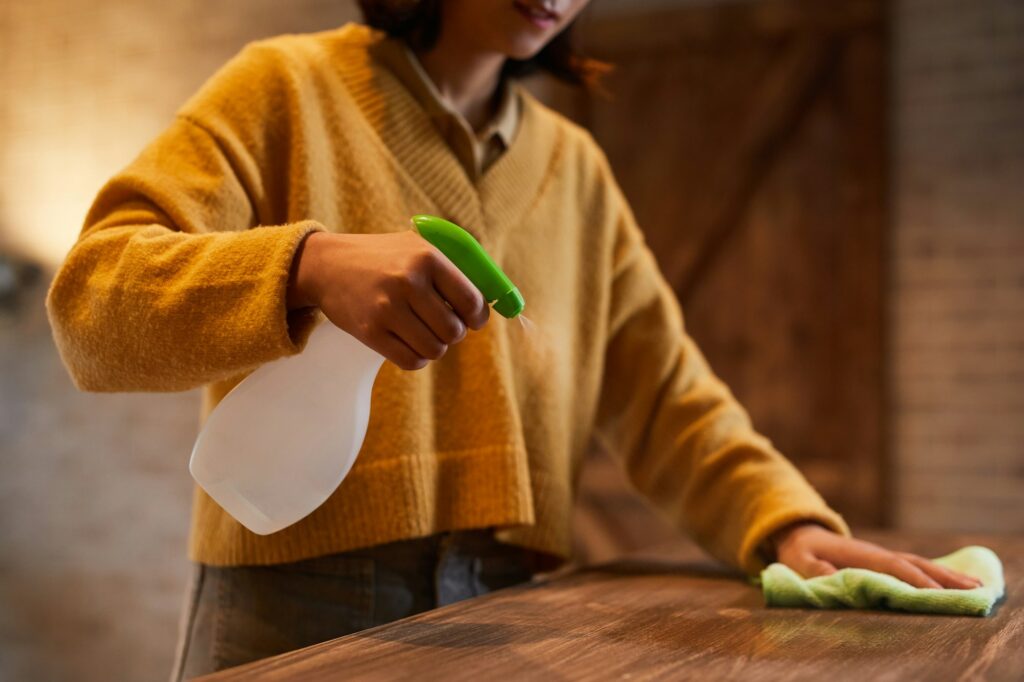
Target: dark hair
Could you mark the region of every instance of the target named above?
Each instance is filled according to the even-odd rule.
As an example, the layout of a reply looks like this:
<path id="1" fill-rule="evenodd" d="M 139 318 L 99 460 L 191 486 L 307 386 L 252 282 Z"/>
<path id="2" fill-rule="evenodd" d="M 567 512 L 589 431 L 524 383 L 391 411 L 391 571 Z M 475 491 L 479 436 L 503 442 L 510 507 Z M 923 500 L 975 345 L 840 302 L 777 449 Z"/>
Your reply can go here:
<path id="1" fill-rule="evenodd" d="M 368 25 L 384 32 L 390 36 L 404 40 L 413 50 L 429 50 L 439 38 L 441 27 L 441 0 L 358 0 L 358 4 Z M 585 57 L 578 52 L 573 40 L 573 25 L 570 24 L 531 59 L 525 60 L 507 59 L 502 75 L 513 77 L 524 76 L 537 71 L 544 71 L 564 82 L 597 90 L 601 77 L 611 69 L 609 64 Z"/>

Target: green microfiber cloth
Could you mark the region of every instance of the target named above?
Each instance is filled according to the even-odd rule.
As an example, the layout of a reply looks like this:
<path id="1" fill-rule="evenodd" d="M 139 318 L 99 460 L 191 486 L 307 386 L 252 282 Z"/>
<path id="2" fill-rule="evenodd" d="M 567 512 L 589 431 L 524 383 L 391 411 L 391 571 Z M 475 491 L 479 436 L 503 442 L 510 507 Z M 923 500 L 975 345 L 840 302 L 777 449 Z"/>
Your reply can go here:
<path id="1" fill-rule="evenodd" d="M 770 607 L 788 607 L 884 609 L 923 613 L 988 616 L 993 606 L 1004 595 L 1004 581 L 1002 565 L 996 554 L 986 547 L 969 546 L 933 561 L 937 564 L 979 579 L 984 586 L 967 590 L 916 588 L 894 577 L 866 569 L 846 568 L 831 575 L 805 579 L 782 563 L 773 563 L 761 572 L 761 579 L 766 605 Z"/>

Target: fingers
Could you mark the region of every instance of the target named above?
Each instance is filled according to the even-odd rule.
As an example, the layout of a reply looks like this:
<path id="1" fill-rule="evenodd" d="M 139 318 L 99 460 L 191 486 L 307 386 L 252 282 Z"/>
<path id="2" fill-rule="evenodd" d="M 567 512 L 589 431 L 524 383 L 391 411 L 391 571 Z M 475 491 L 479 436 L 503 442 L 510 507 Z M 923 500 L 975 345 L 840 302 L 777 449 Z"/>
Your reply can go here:
<path id="1" fill-rule="evenodd" d="M 445 302 L 439 293 L 431 287 L 430 289 L 417 289 L 411 297 L 410 302 L 413 311 L 442 343 L 450 345 L 457 343 L 466 336 L 466 325 Z"/>
<path id="2" fill-rule="evenodd" d="M 806 549 L 791 552 L 783 552 L 779 557 L 780 561 L 796 571 L 804 578 L 810 578 L 831 575 L 837 571 L 836 565 Z"/>
<path id="3" fill-rule="evenodd" d="M 909 561 L 900 554 L 890 551 L 872 543 L 856 540 L 846 541 L 839 561 L 843 566 L 864 568 L 887 574 L 897 578 L 915 587 L 939 589 L 941 585 L 913 563 Z"/>
<path id="4" fill-rule="evenodd" d="M 437 251 L 437 255 L 433 260 L 433 269 L 432 273 L 435 287 L 465 324 L 472 329 L 477 330 L 482 328 L 487 322 L 489 315 L 489 307 L 483 296 L 475 286 L 454 264 Z"/>
<path id="5" fill-rule="evenodd" d="M 945 588 L 962 589 L 971 589 L 982 586 L 981 580 L 953 571 L 914 554 L 905 553 L 900 556 L 916 566 L 931 578 Z"/>
<path id="6" fill-rule="evenodd" d="M 392 314 L 389 330 L 410 348 L 420 358 L 426 360 L 436 360 L 443 356 L 448 347 L 412 309 L 406 305 L 398 305 Z"/>
<path id="7" fill-rule="evenodd" d="M 831 575 L 837 571 L 837 568 L 829 562 L 821 559 L 811 558 L 807 563 L 805 568 L 802 572 L 803 576 L 806 578 Z"/>
<path id="8" fill-rule="evenodd" d="M 838 568 L 863 568 L 891 575 L 915 587 L 935 589 L 949 588 L 970 589 L 982 585 L 979 581 L 941 566 L 914 554 L 891 551 L 873 543 L 826 533 L 816 533 L 812 530 L 796 535 L 794 541 L 780 546 L 780 559 L 807 577 L 831 574 Z"/>
<path id="9" fill-rule="evenodd" d="M 941 589 L 942 585 L 927 574 L 914 564 L 898 555 L 894 555 L 888 561 L 888 567 L 881 569 L 885 572 L 915 587 L 922 588 Z"/>
<path id="10" fill-rule="evenodd" d="M 972 588 L 977 586 L 971 579 L 943 568 L 921 557 L 908 553 L 894 552 L 874 544 L 862 541 L 849 539 L 843 541 L 842 547 L 835 557 L 828 557 L 842 566 L 866 568 L 891 575 L 915 587 L 921 588 L 940 589 L 947 587 Z"/>
<path id="11" fill-rule="evenodd" d="M 411 371 L 421 369 L 427 365 L 428 361 L 414 351 L 396 335 L 390 332 L 384 332 L 366 341 L 368 345 L 403 370 Z"/>
<path id="12" fill-rule="evenodd" d="M 482 326 L 487 321 L 489 307 L 476 287 L 453 265 L 438 253 L 436 259 L 428 259 L 428 268 L 399 279 L 392 293 L 379 303 L 379 318 L 384 324 L 371 345 L 402 369 L 415 370 L 424 367 L 430 361 L 440 359 L 446 352 L 450 344 L 459 342 L 465 337 L 467 325 Z M 443 282 L 448 293 L 441 292 L 438 288 Z"/>

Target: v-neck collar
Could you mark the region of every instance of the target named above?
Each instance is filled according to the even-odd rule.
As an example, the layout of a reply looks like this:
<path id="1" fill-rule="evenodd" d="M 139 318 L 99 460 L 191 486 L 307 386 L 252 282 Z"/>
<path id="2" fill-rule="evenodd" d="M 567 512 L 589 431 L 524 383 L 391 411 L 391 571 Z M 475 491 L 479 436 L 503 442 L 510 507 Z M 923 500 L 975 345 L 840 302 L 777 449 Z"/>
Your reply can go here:
<path id="1" fill-rule="evenodd" d="M 506 77 L 498 83 L 497 106 L 491 118 L 481 130 L 475 132 L 464 117 L 440 92 L 418 58 L 404 42 L 396 38 L 386 37 L 371 44 L 368 49 L 372 58 L 391 72 L 427 112 L 472 178 L 477 179 L 510 145 L 517 131 L 520 118 L 519 96 Z"/>
<path id="2" fill-rule="evenodd" d="M 349 92 L 369 124 L 399 166 L 444 216 L 476 232 L 488 232 L 508 223 L 517 224 L 536 199 L 559 148 L 553 115 L 516 83 L 512 85 L 521 101 L 521 118 L 518 132 L 505 152 L 474 184 L 423 108 L 390 71 L 373 61 L 369 53 L 370 45 L 383 38 L 380 33 L 359 25 L 348 25 L 337 31 L 334 61 Z"/>

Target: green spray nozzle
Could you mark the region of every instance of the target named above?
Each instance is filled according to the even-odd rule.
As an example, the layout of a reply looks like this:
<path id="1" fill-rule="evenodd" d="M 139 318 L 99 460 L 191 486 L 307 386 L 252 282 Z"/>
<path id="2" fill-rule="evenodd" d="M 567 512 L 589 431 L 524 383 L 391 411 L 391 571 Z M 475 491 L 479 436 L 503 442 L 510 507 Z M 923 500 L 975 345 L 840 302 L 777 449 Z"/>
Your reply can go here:
<path id="1" fill-rule="evenodd" d="M 416 215 L 411 220 L 419 234 L 437 248 L 462 271 L 481 292 L 488 302 L 493 304 L 494 310 L 510 320 L 520 314 L 526 305 L 518 289 L 495 263 L 475 238 L 461 227 L 439 217 L 427 215 Z"/>

